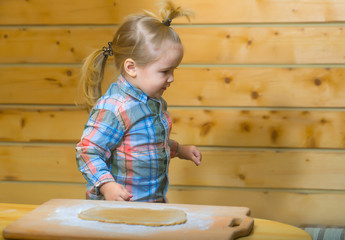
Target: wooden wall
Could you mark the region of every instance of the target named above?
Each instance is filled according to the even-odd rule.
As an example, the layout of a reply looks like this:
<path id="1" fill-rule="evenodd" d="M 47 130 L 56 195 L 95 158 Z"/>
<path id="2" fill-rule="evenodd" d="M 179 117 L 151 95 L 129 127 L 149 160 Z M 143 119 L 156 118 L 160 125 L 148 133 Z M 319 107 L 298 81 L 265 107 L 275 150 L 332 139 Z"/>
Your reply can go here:
<path id="1" fill-rule="evenodd" d="M 184 144 L 197 144 L 204 153 L 203 164 L 198 168 L 189 162 L 173 159 L 170 169 L 171 187 L 168 194 L 171 203 L 179 203 L 243 206 L 251 207 L 253 217 L 272 219 L 291 224 L 345 224 L 345 111 L 345 2 L 341 0 L 286 0 L 193 0 L 176 2 L 194 10 L 196 15 L 191 24 L 183 20 L 175 21 L 174 27 L 181 37 L 185 47 L 185 58 L 176 73 L 175 82 L 165 95 L 174 123 L 172 137 Z M 51 198 L 84 198 L 84 180 L 76 167 L 74 146 L 80 138 L 88 113 L 75 107 L 81 62 L 93 49 L 100 48 L 111 40 L 118 23 L 125 15 L 146 9 L 157 13 L 158 8 L 155 0 L 0 0 L 0 202 L 40 204 Z M 106 75 L 112 80 L 113 69 L 110 65 Z"/>

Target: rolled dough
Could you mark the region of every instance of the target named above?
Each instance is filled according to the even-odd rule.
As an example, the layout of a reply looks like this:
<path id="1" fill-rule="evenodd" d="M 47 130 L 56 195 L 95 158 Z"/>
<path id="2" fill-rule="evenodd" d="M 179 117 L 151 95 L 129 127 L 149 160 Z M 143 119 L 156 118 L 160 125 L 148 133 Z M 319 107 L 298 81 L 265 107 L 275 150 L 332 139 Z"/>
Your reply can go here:
<path id="1" fill-rule="evenodd" d="M 164 226 L 182 224 L 187 221 L 187 217 L 186 213 L 182 210 L 171 208 L 160 209 L 140 208 L 122 208 L 100 207 L 95 207 L 83 211 L 79 214 L 79 218 L 86 220 L 90 220 L 97 221 L 113 223 L 121 223 L 135 225 L 160 226 Z"/>

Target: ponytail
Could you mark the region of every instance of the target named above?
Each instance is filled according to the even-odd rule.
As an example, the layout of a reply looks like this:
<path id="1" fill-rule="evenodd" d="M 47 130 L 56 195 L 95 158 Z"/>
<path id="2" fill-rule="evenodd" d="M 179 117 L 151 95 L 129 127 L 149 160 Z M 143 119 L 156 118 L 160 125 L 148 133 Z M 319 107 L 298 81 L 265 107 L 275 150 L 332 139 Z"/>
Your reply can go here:
<path id="1" fill-rule="evenodd" d="M 101 96 L 102 94 L 101 89 L 101 85 L 103 80 L 104 74 L 104 70 L 108 56 L 113 56 L 112 46 L 111 48 L 112 42 L 108 42 L 109 48 L 104 47 L 103 50 L 97 50 L 93 52 L 86 58 L 82 67 L 81 77 L 80 82 L 82 90 L 84 100 L 84 104 L 86 108 L 90 111 L 90 110 Z"/>
<path id="2" fill-rule="evenodd" d="M 162 23 L 166 25 L 166 26 L 170 26 L 171 21 L 176 18 L 179 17 L 186 17 L 190 22 L 190 17 L 194 15 L 193 11 L 185 9 L 179 6 L 178 7 L 174 5 L 172 1 L 168 1 L 168 0 L 162 2 L 162 6 L 159 11 L 159 14 L 162 20 Z"/>

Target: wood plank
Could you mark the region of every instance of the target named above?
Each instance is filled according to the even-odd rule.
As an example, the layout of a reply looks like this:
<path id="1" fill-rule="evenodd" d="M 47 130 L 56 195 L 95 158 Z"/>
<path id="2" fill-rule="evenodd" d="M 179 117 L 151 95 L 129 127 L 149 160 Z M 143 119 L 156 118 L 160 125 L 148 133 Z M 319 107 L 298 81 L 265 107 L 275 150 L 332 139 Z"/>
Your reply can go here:
<path id="1" fill-rule="evenodd" d="M 345 32 L 343 27 L 305 27 L 244 27 L 194 28 L 196 29 L 181 28 L 177 29 L 185 48 L 185 56 L 183 62 L 188 63 L 202 64 L 206 63 L 221 64 L 230 64 L 234 63 L 239 64 L 318 64 L 345 63 L 345 46 L 342 44 L 345 38 Z"/>
<path id="2" fill-rule="evenodd" d="M 345 105 L 345 88 L 343 81 L 345 74 L 345 68 L 272 68 L 268 67 L 264 68 L 247 67 L 239 68 L 214 67 L 208 68 L 185 68 L 181 67 L 176 70 L 175 79 L 176 79 L 164 96 L 170 105 L 186 106 L 250 106 L 315 107 L 340 107 Z"/>
<path id="3" fill-rule="evenodd" d="M 256 23 L 265 22 L 269 23 L 274 22 L 330 22 L 345 21 L 345 3 L 340 0 L 329 0 L 319 1 L 307 0 L 303 1 L 295 0 L 286 1 L 274 0 L 266 0 L 262 1 L 246 0 L 239 1 L 235 0 L 216 0 L 212 1 L 204 0 L 190 0 L 188 1 L 178 0 L 173 1 L 178 5 L 192 9 L 197 13 L 192 23 Z M 141 12 L 144 8 L 157 14 L 158 8 L 157 0 L 136 0 L 128 1 L 122 0 L 116 1 L 98 0 L 100 1 L 84 0 L 74 0 L 73 2 L 66 0 L 61 0 L 57 1 L 37 0 L 26 1 L 22 0 L 2 0 L 0 3 L 0 24 L 18 25 L 31 24 L 110 24 L 119 23 L 121 19 L 129 14 Z M 175 23 L 186 23 L 186 20 L 179 20 Z"/>
<path id="4" fill-rule="evenodd" d="M 24 145 L 0 145 L 0 156 L 1 160 L 0 167 L 0 181 L 35 181 L 58 182 L 67 182 L 84 183 L 85 181 L 77 166 L 75 158 L 75 145 L 69 144 L 71 145 L 28 145 L 22 144 Z"/>
<path id="5" fill-rule="evenodd" d="M 0 102 L 3 104 L 73 104 L 75 101 L 75 97 L 78 90 L 79 72 L 80 67 L 56 67 L 34 66 L 36 67 L 22 65 L 24 66 L 13 67 L 1 66 L 0 68 L 1 74 L 0 83 L 2 87 L 0 89 Z"/>
<path id="6" fill-rule="evenodd" d="M 5 226 L 6 226 L 23 216 L 27 214 L 37 207 L 37 205 L 25 204 L 18 204 L 4 203 L 0 203 L 0 231 L 2 232 Z M 0 239 L 2 239 L 2 235 L 1 234 Z"/>
<path id="7" fill-rule="evenodd" d="M 182 143 L 211 146 L 281 147 L 333 148 L 344 148 L 345 144 L 344 140 L 345 122 L 344 120 L 345 112 L 329 111 L 309 111 L 287 110 L 264 110 L 208 109 L 203 110 L 195 109 L 171 109 L 174 126 L 171 137 Z"/>
<path id="8" fill-rule="evenodd" d="M 245 67 L 241 68 L 215 67 L 206 68 L 202 67 L 187 67 L 181 66 L 176 70 L 174 82 L 164 96 L 170 106 L 259 106 L 266 107 L 270 106 L 281 107 L 345 107 L 345 86 L 343 82 L 345 74 L 345 68 L 255 68 Z M 0 83 L 0 104 L 73 104 L 78 101 L 78 83 L 80 75 L 80 66 L 44 66 L 40 65 L 30 66 L 10 66 L 2 65 L 0 69 L 1 74 Z M 110 64 L 106 69 L 104 88 L 117 78 L 118 74 Z"/>
<path id="9" fill-rule="evenodd" d="M 2 233 L 5 228 L 9 225 L 23 216 L 27 214 L 37 207 L 37 205 L 21 204 L 16 204 L 0 203 L 0 232 Z M 0 240 L 5 240 L 5 239 L 1 233 L 0 236 Z"/>
<path id="10" fill-rule="evenodd" d="M 7 127 L 0 132 L 0 141 L 34 141 L 42 142 L 40 141 L 77 142 L 82 134 L 84 125 L 89 117 L 85 110 L 77 110 L 74 108 L 45 108 L 47 109 L 38 108 L 28 109 L 30 108 L 20 109 L 0 109 L 0 122 L 6 124 Z"/>
<path id="11" fill-rule="evenodd" d="M 30 109 L 28 108 L 15 110 L 11 108 L 3 111 L 0 110 L 0 122 L 8 124 L 6 129 L 3 129 L 0 134 L 0 139 L 3 141 L 34 141 L 42 142 L 40 141 L 76 142 L 79 140 L 83 130 L 84 124 L 86 123 L 88 116 L 87 112 L 83 110 L 77 110 L 74 108 L 45 108 L 47 109 L 37 108 Z"/>
<path id="12" fill-rule="evenodd" d="M 1 77 L 0 80 L 0 104 L 67 104 L 71 105 L 82 102 L 80 99 L 82 91 L 79 84 L 81 66 L 76 66 L 72 65 L 68 66 L 50 66 L 40 65 L 30 66 L 25 65 L 18 66 L 8 66 L 4 65 L 0 66 Z M 115 67 L 109 64 L 105 71 L 104 85 L 108 87 L 112 81 L 116 80 L 119 74 L 115 71 Z"/>
<path id="13" fill-rule="evenodd" d="M 61 27 L 55 28 L 48 28 L 42 27 L 35 28 L 32 27 L 28 28 L 0 28 L 0 63 L 33 63 L 37 62 L 54 63 L 72 63 L 81 62 L 90 53 L 97 48 L 101 48 L 107 42 L 112 40 L 112 35 L 114 31 L 114 27 L 103 28 L 105 27 L 97 28 L 84 27 L 72 28 Z"/>
<path id="14" fill-rule="evenodd" d="M 205 186 L 257 188 L 301 189 L 312 189 L 345 190 L 345 178 L 344 174 L 345 168 L 343 152 L 322 152 L 307 150 L 295 151 L 255 150 L 246 149 L 240 150 L 221 150 L 212 149 L 201 149 L 203 156 L 202 164 L 196 167 L 193 163 L 175 158 L 172 160 L 169 169 L 171 185 L 190 186 Z"/>
<path id="15" fill-rule="evenodd" d="M 207 189 L 201 188 L 181 188 L 171 187 L 168 194 L 169 203 L 196 204 L 230 206 L 241 206 L 250 207 L 252 217 L 274 220 L 294 225 L 309 224 L 342 225 L 343 221 L 345 194 L 338 192 L 316 192 L 272 191 L 259 189 L 255 190 L 235 189 L 223 189 L 211 188 Z M 51 199 L 56 198 L 83 199 L 85 188 L 84 184 L 61 184 L 13 182 L 0 182 L 0 187 L 2 190 L 0 194 L 0 201 L 10 203 L 40 204 Z"/>
<path id="16" fill-rule="evenodd" d="M 176 30 L 180 35 L 185 47 L 185 55 L 183 63 L 194 64 L 319 64 L 345 64 L 345 47 L 343 43 L 345 38 L 345 31 L 343 26 L 312 26 L 290 27 L 235 27 L 221 26 L 219 27 L 177 27 Z M 79 63 L 94 49 L 101 49 L 107 41 L 111 41 L 114 31 L 114 27 L 59 27 L 53 28 L 35 27 L 21 28 L 12 27 L 8 28 L 0 28 L 0 63 Z"/>
<path id="17" fill-rule="evenodd" d="M 213 146 L 272 147 L 323 148 L 345 148 L 345 112 L 339 111 L 315 110 L 311 111 L 289 110 L 248 110 L 215 108 L 211 109 L 177 108 L 171 108 L 170 111 L 174 126 L 170 137 L 184 144 L 191 144 Z M 75 143 L 79 141 L 85 123 L 88 117 L 87 111 L 70 108 L 21 108 L 0 108 L 0 125 L 7 126 L 0 133 L 0 141 L 47 142 L 66 142 Z"/>
<path id="18" fill-rule="evenodd" d="M 190 162 L 181 160 L 177 158 L 171 160 L 169 171 L 170 185 L 191 186 L 232 187 L 296 189 L 314 189 L 345 190 L 345 166 L 343 158 L 344 152 L 336 151 L 326 151 L 296 150 L 292 151 L 286 150 L 257 150 L 245 149 L 241 150 L 227 149 L 201 148 L 203 155 L 203 162 L 198 168 Z M 0 181 L 33 181 L 82 183 L 86 181 L 76 167 L 74 145 L 23 145 L 0 145 Z"/>
<path id="19" fill-rule="evenodd" d="M 234 206 L 245 206 L 251 208 L 251 217 L 261 218 L 278 221 L 298 226 L 304 224 L 337 225 L 342 226 L 344 222 L 345 205 L 343 203 L 345 200 L 345 196 L 344 192 L 311 192 L 285 191 L 253 190 L 238 189 L 194 188 L 170 188 L 168 195 L 169 202 L 176 203 Z"/>
<path id="20" fill-rule="evenodd" d="M 85 184 L 69 183 L 55 183 L 33 182 L 0 182 L 0 187 L 2 191 L 0 193 L 0 202 L 7 203 L 35 204 L 41 204 L 53 198 L 85 199 L 85 193 L 86 189 Z"/>

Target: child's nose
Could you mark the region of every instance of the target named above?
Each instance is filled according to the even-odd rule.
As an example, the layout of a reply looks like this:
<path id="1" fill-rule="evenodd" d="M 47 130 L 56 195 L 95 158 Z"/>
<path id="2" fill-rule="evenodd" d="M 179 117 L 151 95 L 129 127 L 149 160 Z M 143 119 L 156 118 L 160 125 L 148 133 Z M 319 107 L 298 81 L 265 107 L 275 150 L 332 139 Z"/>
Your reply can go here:
<path id="1" fill-rule="evenodd" d="M 174 81 L 174 76 L 172 74 L 168 79 L 169 84 L 170 83 Z"/>

